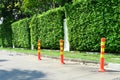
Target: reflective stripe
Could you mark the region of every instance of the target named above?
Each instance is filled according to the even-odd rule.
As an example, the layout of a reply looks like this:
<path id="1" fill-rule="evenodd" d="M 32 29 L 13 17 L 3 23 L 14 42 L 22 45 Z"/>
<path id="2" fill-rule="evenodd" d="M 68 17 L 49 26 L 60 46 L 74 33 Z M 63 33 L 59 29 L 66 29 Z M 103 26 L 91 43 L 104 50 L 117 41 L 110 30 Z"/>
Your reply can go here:
<path id="1" fill-rule="evenodd" d="M 40 53 L 40 50 L 38 50 L 38 53 Z"/>
<path id="2" fill-rule="evenodd" d="M 40 44 L 41 43 L 38 43 L 38 47 Z"/>
<path id="3" fill-rule="evenodd" d="M 63 50 L 63 47 L 60 47 L 60 50 Z"/>
<path id="4" fill-rule="evenodd" d="M 38 50 L 40 50 L 40 47 L 38 47 Z"/>
<path id="5" fill-rule="evenodd" d="M 60 52 L 60 55 L 63 55 L 63 52 Z"/>
<path id="6" fill-rule="evenodd" d="M 60 43 L 60 46 L 64 45 L 62 44 L 64 43 Z"/>
<path id="7" fill-rule="evenodd" d="M 105 42 L 101 42 L 101 45 L 105 45 Z"/>
<path id="8" fill-rule="evenodd" d="M 101 48 L 101 52 L 104 52 L 106 50 L 103 48 Z"/>
<path id="9" fill-rule="evenodd" d="M 100 58 L 104 58 L 104 54 L 102 54 L 101 53 Z"/>

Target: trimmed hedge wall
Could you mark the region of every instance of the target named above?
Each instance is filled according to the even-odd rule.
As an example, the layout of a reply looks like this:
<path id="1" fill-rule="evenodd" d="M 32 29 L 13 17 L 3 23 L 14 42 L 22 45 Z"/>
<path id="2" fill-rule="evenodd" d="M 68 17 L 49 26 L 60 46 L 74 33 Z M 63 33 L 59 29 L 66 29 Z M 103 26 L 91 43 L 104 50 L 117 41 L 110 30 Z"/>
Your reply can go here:
<path id="1" fill-rule="evenodd" d="M 37 15 L 34 15 L 30 20 L 30 26 L 29 24 L 30 29 L 31 41 L 31 47 L 33 44 L 36 49 L 37 47 L 38 35 L 38 20 Z"/>
<path id="2" fill-rule="evenodd" d="M 2 29 L 1 31 L 2 25 L 0 25 L 0 48 L 2 45 Z"/>
<path id="3" fill-rule="evenodd" d="M 67 5 L 65 6 L 66 10 L 66 14 L 69 31 L 69 37 L 71 48 L 72 50 L 89 51 L 99 51 L 100 49 L 100 39 L 103 37 L 107 38 L 106 39 L 106 52 L 120 52 L 120 27 L 119 29 L 120 25 L 120 1 L 102 0 L 84 0 L 86 1 L 78 0 L 72 0 L 74 1 L 78 1 L 71 5 Z"/>
<path id="4" fill-rule="evenodd" d="M 15 22 L 11 25 L 12 27 L 13 36 L 11 37 L 13 37 L 13 41 L 12 42 L 14 46 L 20 48 L 18 47 L 23 48 L 30 48 L 30 31 L 28 23 L 29 21 L 28 20 L 30 19 L 26 18 L 25 19 Z"/>
<path id="5" fill-rule="evenodd" d="M 62 7 L 58 8 L 55 9 L 51 10 L 50 10 L 46 12 L 41 15 L 39 15 L 35 18 L 33 17 L 32 19 L 30 29 L 31 27 L 32 35 L 31 34 L 32 39 L 31 37 L 32 44 L 37 45 L 37 41 L 39 38 L 41 42 L 41 46 L 42 48 L 57 49 L 59 48 L 59 40 L 64 38 L 62 37 L 64 36 L 63 33 L 64 33 L 63 28 L 63 23 L 64 11 Z"/>
<path id="6" fill-rule="evenodd" d="M 12 32 L 10 24 L 12 24 L 8 21 L 6 20 L 5 19 L 3 23 L 0 27 L 0 36 L 1 40 L 0 41 L 1 41 L 0 45 L 3 47 L 11 47 L 12 45 Z"/>

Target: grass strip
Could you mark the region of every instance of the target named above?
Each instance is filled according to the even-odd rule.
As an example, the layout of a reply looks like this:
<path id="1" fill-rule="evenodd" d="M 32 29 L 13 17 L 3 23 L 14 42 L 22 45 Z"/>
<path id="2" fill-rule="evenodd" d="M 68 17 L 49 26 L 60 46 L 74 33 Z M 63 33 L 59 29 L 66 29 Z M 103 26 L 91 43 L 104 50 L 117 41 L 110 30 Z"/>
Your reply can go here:
<path id="1" fill-rule="evenodd" d="M 100 58 L 100 54 L 99 53 L 89 52 L 91 53 L 87 52 L 83 52 L 75 51 L 72 51 L 68 52 L 64 52 L 65 59 L 66 58 L 68 58 L 82 60 L 86 60 L 99 62 Z M 32 54 L 37 55 L 37 50 L 31 50 L 19 48 L 13 48 L 15 49 L 11 48 L 0 48 L 0 50 L 5 50 L 13 52 L 12 51 L 28 54 Z M 120 63 L 120 55 L 112 54 L 107 54 L 109 53 L 105 54 L 105 62 Z M 59 57 L 60 55 L 60 54 L 59 50 L 51 50 L 41 49 L 41 55 L 45 55 L 55 57 Z"/>

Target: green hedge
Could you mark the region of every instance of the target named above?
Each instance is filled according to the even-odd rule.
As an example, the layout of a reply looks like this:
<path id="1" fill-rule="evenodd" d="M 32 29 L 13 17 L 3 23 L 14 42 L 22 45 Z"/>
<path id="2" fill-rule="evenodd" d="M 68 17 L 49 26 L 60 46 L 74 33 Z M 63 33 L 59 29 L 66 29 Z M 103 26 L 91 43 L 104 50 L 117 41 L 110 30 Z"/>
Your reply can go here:
<path id="1" fill-rule="evenodd" d="M 0 46 L 2 46 L 2 29 L 1 31 L 2 25 L 0 25 Z"/>
<path id="2" fill-rule="evenodd" d="M 59 40 L 62 39 L 63 39 L 63 32 L 64 34 L 63 27 L 63 22 L 64 12 L 63 8 L 59 7 L 61 8 L 55 8 L 57 9 L 50 10 L 46 12 L 41 15 L 38 15 L 36 19 L 34 16 L 31 20 L 32 20 L 31 22 L 31 26 L 30 26 L 32 33 L 31 35 L 32 39 L 31 37 L 32 44 L 37 45 L 37 40 L 40 39 L 42 48 L 57 49 L 59 48 Z"/>
<path id="3" fill-rule="evenodd" d="M 68 24 L 69 32 L 69 37 L 71 48 L 72 50 L 89 51 L 99 51 L 100 49 L 100 39 L 103 37 L 107 38 L 106 39 L 106 52 L 120 52 L 119 48 L 120 48 L 120 15 L 119 16 L 120 10 L 120 1 L 102 0 L 88 0 L 82 1 L 84 0 L 72 0 L 76 2 L 71 5 L 67 5 L 65 6 L 66 10 L 66 15 Z"/>
<path id="4" fill-rule="evenodd" d="M 34 45 L 35 48 L 37 48 L 38 35 L 38 20 L 37 15 L 34 15 L 30 20 L 30 26 L 29 24 L 30 28 L 31 41 L 31 45 Z"/>
<path id="5" fill-rule="evenodd" d="M 0 26 L 1 29 L 0 32 L 1 41 L 0 39 L 1 43 L 1 46 L 4 47 L 11 47 L 12 45 L 12 32 L 10 24 L 12 23 L 6 20 L 4 20 L 3 24 Z"/>
<path id="6" fill-rule="evenodd" d="M 23 19 L 19 21 L 15 22 L 11 25 L 12 27 L 13 36 L 11 37 L 13 37 L 13 41 L 12 41 L 15 46 L 16 47 L 20 48 L 18 47 L 23 48 L 30 48 L 30 31 L 28 23 L 29 23 L 29 19 L 28 18 L 24 18 L 26 19 Z"/>

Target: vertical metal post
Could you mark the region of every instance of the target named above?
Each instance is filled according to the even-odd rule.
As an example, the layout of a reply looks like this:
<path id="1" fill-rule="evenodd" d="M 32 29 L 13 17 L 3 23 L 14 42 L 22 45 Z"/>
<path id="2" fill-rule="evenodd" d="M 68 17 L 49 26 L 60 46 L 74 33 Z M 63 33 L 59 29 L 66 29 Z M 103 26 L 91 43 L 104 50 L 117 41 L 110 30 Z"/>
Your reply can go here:
<path id="1" fill-rule="evenodd" d="M 60 56 L 61 64 L 65 64 L 64 61 L 64 50 L 63 43 L 64 45 L 64 40 L 61 39 L 60 42 Z"/>
<path id="2" fill-rule="evenodd" d="M 40 49 L 40 40 L 38 40 L 38 60 L 41 60 L 40 51 L 41 47 Z"/>
<path id="3" fill-rule="evenodd" d="M 104 72 L 105 71 L 104 66 L 104 58 L 105 46 L 105 38 L 101 38 L 101 47 L 100 60 L 100 67 L 99 72 Z"/>

